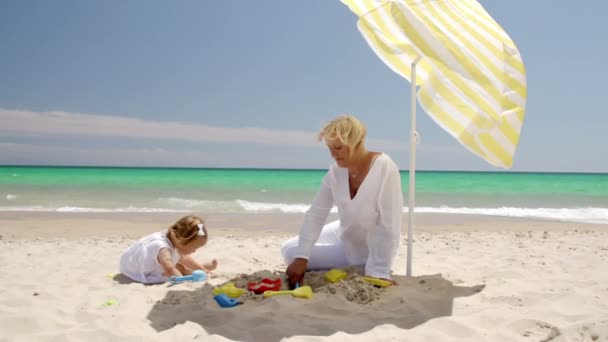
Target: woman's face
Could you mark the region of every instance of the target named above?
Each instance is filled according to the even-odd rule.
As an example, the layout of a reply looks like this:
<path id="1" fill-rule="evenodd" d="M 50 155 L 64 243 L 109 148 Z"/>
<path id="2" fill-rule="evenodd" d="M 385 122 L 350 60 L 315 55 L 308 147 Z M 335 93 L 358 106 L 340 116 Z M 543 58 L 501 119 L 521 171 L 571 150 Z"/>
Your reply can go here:
<path id="1" fill-rule="evenodd" d="M 331 155 L 334 160 L 335 160 L 339 167 L 349 167 L 351 159 L 350 147 L 342 143 L 339 139 L 335 138 L 336 139 L 330 139 L 326 140 L 327 145 Z"/>

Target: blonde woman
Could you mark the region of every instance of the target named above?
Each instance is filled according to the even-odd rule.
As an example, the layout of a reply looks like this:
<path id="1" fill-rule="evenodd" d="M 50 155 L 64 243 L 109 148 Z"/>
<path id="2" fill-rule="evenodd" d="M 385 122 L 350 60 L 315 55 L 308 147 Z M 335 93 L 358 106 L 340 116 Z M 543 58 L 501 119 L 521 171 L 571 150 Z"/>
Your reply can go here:
<path id="1" fill-rule="evenodd" d="M 306 214 L 298 236 L 288 240 L 282 245 L 282 254 L 288 266 L 286 272 L 291 287 L 296 283 L 303 284 L 306 270 L 338 268 L 351 265 L 363 265 L 366 275 L 392 281 L 390 270 L 399 245 L 402 221 L 403 201 L 399 169 L 389 156 L 380 152 L 368 151 L 365 146 L 366 128 L 359 120 L 352 116 L 347 115 L 336 118 L 319 131 L 318 139 L 325 142 L 335 162 L 324 177 L 320 189 Z M 325 225 L 326 219 L 333 205 L 337 206 L 339 220 Z"/>

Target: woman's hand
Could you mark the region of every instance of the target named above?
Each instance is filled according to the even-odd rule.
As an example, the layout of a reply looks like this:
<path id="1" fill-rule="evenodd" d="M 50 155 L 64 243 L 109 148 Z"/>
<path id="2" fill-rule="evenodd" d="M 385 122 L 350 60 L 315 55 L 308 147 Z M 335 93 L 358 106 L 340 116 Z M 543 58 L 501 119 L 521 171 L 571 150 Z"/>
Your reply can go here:
<path id="1" fill-rule="evenodd" d="M 286 273 L 288 282 L 290 288 L 293 288 L 296 283 L 299 283 L 300 287 L 304 285 L 304 276 L 307 268 L 308 260 L 303 258 L 296 258 L 287 268 Z"/>

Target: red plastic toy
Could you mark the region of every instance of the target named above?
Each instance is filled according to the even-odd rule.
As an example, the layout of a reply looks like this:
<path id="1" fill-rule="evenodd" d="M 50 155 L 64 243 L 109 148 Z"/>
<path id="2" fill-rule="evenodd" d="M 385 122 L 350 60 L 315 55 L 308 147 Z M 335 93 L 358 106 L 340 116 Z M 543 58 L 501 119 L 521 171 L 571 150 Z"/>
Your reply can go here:
<path id="1" fill-rule="evenodd" d="M 248 283 L 247 287 L 248 291 L 254 292 L 256 294 L 262 294 L 266 291 L 276 291 L 280 290 L 281 284 L 281 278 L 273 279 L 265 278 L 260 281 L 256 283 L 254 282 Z"/>

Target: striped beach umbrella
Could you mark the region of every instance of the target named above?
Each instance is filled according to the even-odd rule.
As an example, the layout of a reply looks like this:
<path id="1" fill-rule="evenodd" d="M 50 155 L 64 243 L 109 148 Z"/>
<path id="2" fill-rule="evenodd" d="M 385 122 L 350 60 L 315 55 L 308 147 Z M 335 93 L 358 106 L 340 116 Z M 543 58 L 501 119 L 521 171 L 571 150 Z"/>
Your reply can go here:
<path id="1" fill-rule="evenodd" d="M 496 167 L 511 168 L 523 123 L 526 98 L 526 72 L 518 49 L 510 38 L 476 0 L 340 0 L 359 17 L 357 27 L 375 53 L 392 70 L 410 81 L 412 85 L 412 115 L 410 169 L 410 233 L 413 225 L 413 189 L 415 185 L 415 146 L 417 139 L 415 128 L 415 104 L 417 99 L 424 110 L 434 121 L 470 151 Z M 408 276 L 411 272 L 411 245 L 408 245 Z M 413 239 L 409 235 L 408 244 Z"/>

